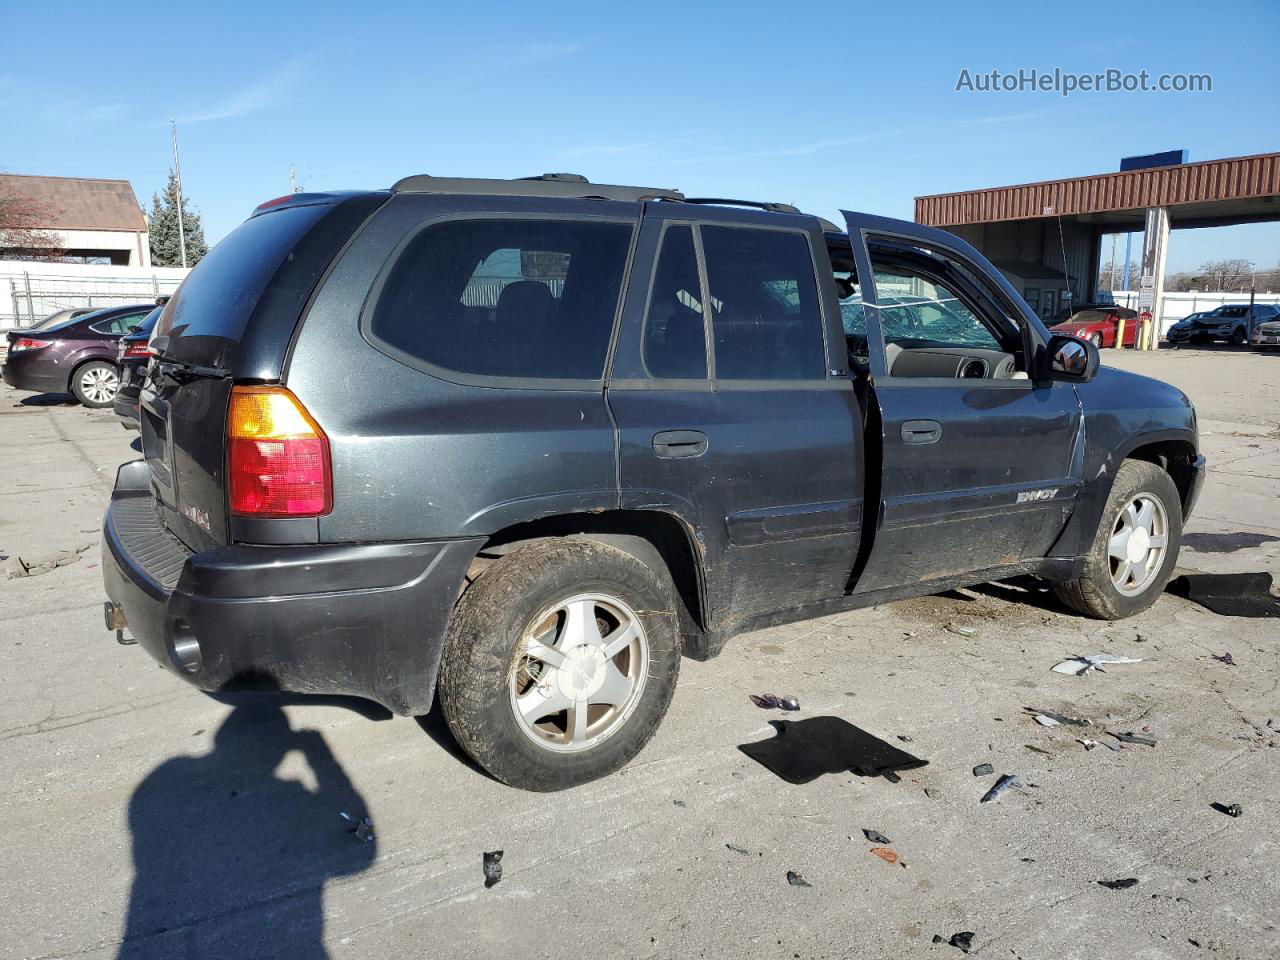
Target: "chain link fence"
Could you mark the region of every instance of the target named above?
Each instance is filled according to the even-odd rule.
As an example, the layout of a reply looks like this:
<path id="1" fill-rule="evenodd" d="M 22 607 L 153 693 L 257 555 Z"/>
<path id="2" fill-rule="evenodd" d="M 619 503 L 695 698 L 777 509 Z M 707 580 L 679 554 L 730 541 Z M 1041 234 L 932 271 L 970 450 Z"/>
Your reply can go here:
<path id="1" fill-rule="evenodd" d="M 24 273 L 20 276 L 10 276 L 4 279 L 7 290 L 0 288 L 0 329 L 29 328 L 53 313 L 70 308 L 104 308 L 135 303 L 153 302 L 158 296 L 172 294 L 180 283 L 180 279 L 155 276 L 131 278 L 50 277 Z"/>

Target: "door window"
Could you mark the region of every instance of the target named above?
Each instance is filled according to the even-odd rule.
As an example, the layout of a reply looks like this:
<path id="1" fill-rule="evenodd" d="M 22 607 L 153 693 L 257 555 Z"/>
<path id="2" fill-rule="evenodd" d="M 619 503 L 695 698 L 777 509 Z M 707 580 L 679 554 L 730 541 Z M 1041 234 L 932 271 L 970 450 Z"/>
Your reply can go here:
<path id="1" fill-rule="evenodd" d="M 705 379 L 707 375 L 705 324 L 701 288 L 692 230 L 689 225 L 671 225 L 664 233 L 646 315 L 642 346 L 642 353 L 645 369 L 651 377 L 661 379 Z"/>
<path id="2" fill-rule="evenodd" d="M 876 290 L 885 341 L 905 348 L 920 347 L 973 347 L 1000 351 L 1001 344 L 971 309 L 945 284 L 902 270 L 883 272 L 878 269 L 875 273 Z"/>
<path id="3" fill-rule="evenodd" d="M 812 258 L 805 235 L 787 231 L 702 225 L 700 229 L 706 265 L 712 320 L 716 378 L 720 380 L 799 380 L 823 378 L 825 370 L 822 324 Z"/>

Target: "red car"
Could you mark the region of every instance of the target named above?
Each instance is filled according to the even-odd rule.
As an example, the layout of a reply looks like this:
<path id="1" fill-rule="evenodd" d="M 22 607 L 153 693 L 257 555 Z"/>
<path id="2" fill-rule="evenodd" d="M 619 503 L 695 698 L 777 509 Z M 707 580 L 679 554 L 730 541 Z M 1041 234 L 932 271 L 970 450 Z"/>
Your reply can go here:
<path id="1" fill-rule="evenodd" d="M 1068 335 L 1091 341 L 1096 347 L 1115 347 L 1117 330 L 1121 318 L 1125 320 L 1124 346 L 1131 347 L 1135 344 L 1137 327 L 1137 314 L 1134 310 L 1113 305 L 1087 305 L 1080 308 L 1067 319 L 1051 328 L 1052 333 Z"/>

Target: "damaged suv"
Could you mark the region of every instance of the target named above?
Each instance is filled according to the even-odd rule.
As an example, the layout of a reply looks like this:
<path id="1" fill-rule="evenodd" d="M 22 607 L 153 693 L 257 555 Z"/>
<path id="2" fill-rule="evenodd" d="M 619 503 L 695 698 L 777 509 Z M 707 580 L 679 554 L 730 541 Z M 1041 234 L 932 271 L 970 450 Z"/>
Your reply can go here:
<path id="1" fill-rule="evenodd" d="M 265 684 L 285 691 L 363 695 L 400 714 L 425 714 L 437 697 L 458 743 L 496 778 L 523 788 L 552 791 L 602 776 L 628 763 L 654 732 L 671 701 L 682 655 L 706 660 L 739 632 L 1016 574 L 1044 577 L 1079 612 L 1112 620 L 1147 609 L 1164 589 L 1203 476 L 1193 407 L 1179 390 L 1099 365 L 1094 344 L 1049 333 L 996 269 L 955 235 L 905 222 L 849 213 L 842 228 L 784 205 L 693 199 L 671 190 L 610 186 L 559 173 L 519 181 L 410 177 L 381 192 L 290 195 L 264 204 L 200 262 L 158 318 L 140 401 L 142 459 L 122 465 L 105 521 L 106 626 L 129 634 L 170 671 L 209 692 Z"/>

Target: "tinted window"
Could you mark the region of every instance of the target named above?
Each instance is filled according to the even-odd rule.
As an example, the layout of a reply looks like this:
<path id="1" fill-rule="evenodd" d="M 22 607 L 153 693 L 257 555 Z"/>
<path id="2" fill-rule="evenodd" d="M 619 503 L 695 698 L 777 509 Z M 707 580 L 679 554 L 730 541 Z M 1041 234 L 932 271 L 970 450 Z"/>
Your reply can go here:
<path id="1" fill-rule="evenodd" d="M 820 311 L 808 240 L 802 234 L 759 229 L 703 226 L 701 231 L 712 310 L 716 379 L 757 379 L 774 380 L 823 378 L 825 369 Z"/>
<path id="2" fill-rule="evenodd" d="M 646 317 L 642 350 L 646 371 L 655 378 L 690 379 L 705 379 L 707 375 L 704 319 L 701 289 L 691 227 L 676 224 L 664 232 Z"/>
<path id="3" fill-rule="evenodd" d="M 144 311 L 138 313 L 122 315 L 108 320 L 92 324 L 91 328 L 97 332 L 122 335 L 129 332 L 133 327 L 137 326 L 148 316 L 148 312 Z"/>
<path id="4" fill-rule="evenodd" d="M 442 223 L 426 228 L 409 243 L 388 276 L 369 324 L 372 335 L 389 347 L 434 366 L 470 375 L 552 379 L 598 379 L 602 376 L 632 231 L 626 224 L 573 221 L 471 219 Z"/>

